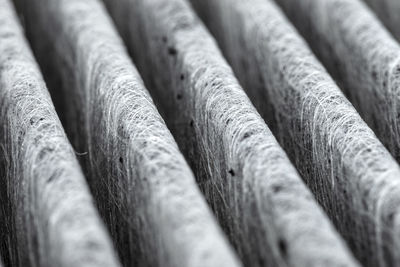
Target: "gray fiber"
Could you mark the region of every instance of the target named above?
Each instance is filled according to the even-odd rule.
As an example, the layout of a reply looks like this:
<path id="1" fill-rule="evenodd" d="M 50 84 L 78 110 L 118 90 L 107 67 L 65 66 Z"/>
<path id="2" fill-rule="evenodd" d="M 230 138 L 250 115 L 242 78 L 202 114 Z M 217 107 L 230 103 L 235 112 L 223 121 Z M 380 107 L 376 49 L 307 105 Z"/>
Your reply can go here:
<path id="1" fill-rule="evenodd" d="M 4 126 L 0 135 L 0 171 L 1 187 L 0 191 L 1 211 L 0 229 L 1 235 L 0 243 L 1 253 L 4 257 L 6 266 L 54 266 L 115 267 L 120 266 L 109 237 L 95 207 L 86 182 L 72 148 L 58 118 L 45 84 L 26 41 L 12 6 L 8 0 L 0 0 L 0 123 Z"/>
<path id="2" fill-rule="evenodd" d="M 322 267 L 400 267 L 400 0 L 0 0 L 0 267 Z"/>
<path id="3" fill-rule="evenodd" d="M 363 0 L 369 4 L 371 8 L 375 11 L 377 15 L 382 21 L 398 40 L 400 40 L 400 1 L 398 0 Z"/>
<path id="4" fill-rule="evenodd" d="M 363 1 L 359 0 L 276 0 L 282 7 L 294 24 L 307 40 L 313 50 L 323 63 L 349 99 L 354 105 L 361 115 L 396 159 L 400 161 L 400 45 Z M 382 6 L 388 1 L 383 0 Z"/>
<path id="5" fill-rule="evenodd" d="M 210 0 L 191 0 L 216 37 L 244 87 L 253 101 L 313 192 L 353 251 L 356 257 L 366 266 L 392 266 L 400 260 L 400 171 L 399 166 L 352 106 L 297 32 L 274 2 L 269 0 L 221 0 L 217 2 Z M 330 2 L 350 3 L 356 1 L 311 1 L 280 1 L 293 9 L 293 16 L 313 11 L 313 7 Z M 328 11 L 326 7 L 324 18 L 334 13 L 334 4 Z M 314 21 L 315 24 L 328 27 L 326 23 Z M 310 25 L 305 22 L 299 21 L 300 25 Z M 321 42 L 321 49 L 326 49 L 325 44 Z"/>
<path id="6" fill-rule="evenodd" d="M 270 131 L 247 97 L 218 49 L 216 44 L 187 2 L 179 0 L 141 0 L 119 1 L 110 0 L 106 2 L 115 20 L 148 87 L 196 175 L 198 182 L 230 240 L 234 245 L 245 266 L 359 266 L 348 249 L 320 208 Z M 331 254 L 333 248 L 337 253 Z"/>
<path id="7" fill-rule="evenodd" d="M 27 31 L 37 57 L 48 80 L 53 96 L 61 95 L 66 102 L 59 107 L 65 116 L 65 125 L 78 151 L 88 151 L 87 155 L 81 157 L 88 180 L 100 211 L 114 239 L 124 266 L 190 266 L 207 267 L 241 266 L 206 203 L 197 186 L 193 175 L 153 103 L 112 24 L 101 2 L 94 0 L 19 0 L 19 6 L 27 27 Z"/>

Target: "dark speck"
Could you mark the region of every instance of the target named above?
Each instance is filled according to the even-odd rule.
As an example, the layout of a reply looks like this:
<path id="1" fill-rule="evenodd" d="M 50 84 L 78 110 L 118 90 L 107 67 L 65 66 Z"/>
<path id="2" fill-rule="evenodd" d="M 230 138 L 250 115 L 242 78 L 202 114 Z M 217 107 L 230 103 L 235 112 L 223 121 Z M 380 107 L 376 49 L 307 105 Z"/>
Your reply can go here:
<path id="1" fill-rule="evenodd" d="M 180 100 L 182 99 L 182 94 L 177 94 L 177 99 Z"/>
<path id="2" fill-rule="evenodd" d="M 282 190 L 282 187 L 278 185 L 274 185 L 276 186 L 272 186 L 274 187 L 272 188 L 274 193 L 277 193 Z"/>
<path id="3" fill-rule="evenodd" d="M 190 126 L 193 127 L 194 125 L 194 121 L 192 119 L 190 122 Z"/>
<path id="4" fill-rule="evenodd" d="M 48 178 L 46 182 L 49 183 L 51 183 L 56 177 L 56 175 L 54 174 L 52 175 Z"/>
<path id="5" fill-rule="evenodd" d="M 35 121 L 35 119 L 33 118 L 30 119 L 30 124 L 32 125 L 38 122 L 38 121 L 42 121 L 45 119 L 43 118 L 39 118 L 39 119 Z"/>
<path id="6" fill-rule="evenodd" d="M 372 74 L 373 79 L 376 80 L 377 80 L 377 72 L 375 71 L 373 71 Z"/>
<path id="7" fill-rule="evenodd" d="M 231 176 L 235 176 L 235 173 L 233 169 L 231 169 L 228 171 Z"/>
<path id="8" fill-rule="evenodd" d="M 184 74 L 181 74 L 180 76 L 180 80 L 184 80 L 185 77 Z"/>
<path id="9" fill-rule="evenodd" d="M 284 240 L 280 239 L 278 243 L 278 245 L 282 255 L 285 257 L 287 254 L 287 248 L 286 244 Z"/>
<path id="10" fill-rule="evenodd" d="M 243 136 L 242 140 L 246 139 L 251 135 L 249 133 L 245 133 Z"/>
<path id="11" fill-rule="evenodd" d="M 173 56 L 175 56 L 177 54 L 177 50 L 173 47 L 169 47 L 168 49 L 168 53 Z"/>
<path id="12" fill-rule="evenodd" d="M 94 241 L 90 241 L 86 243 L 87 247 L 93 250 L 94 251 L 98 250 L 97 251 L 100 249 L 101 245 Z"/>
<path id="13" fill-rule="evenodd" d="M 121 157 L 120 156 L 119 161 L 122 165 L 123 163 L 123 158 Z"/>

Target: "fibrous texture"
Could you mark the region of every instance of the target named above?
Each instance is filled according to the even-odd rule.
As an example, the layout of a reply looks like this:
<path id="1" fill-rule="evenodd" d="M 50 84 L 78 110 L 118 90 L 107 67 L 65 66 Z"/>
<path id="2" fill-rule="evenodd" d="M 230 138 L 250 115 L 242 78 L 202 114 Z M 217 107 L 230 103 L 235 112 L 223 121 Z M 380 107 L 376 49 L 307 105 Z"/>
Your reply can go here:
<path id="1" fill-rule="evenodd" d="M 111 0 L 106 2 L 130 48 L 133 57 L 160 109 L 197 176 L 200 185 L 219 220 L 242 259 L 245 266 L 357 266 L 344 243 L 332 227 L 271 133 L 239 85 L 232 72 L 219 51 L 214 41 L 194 13 L 187 2 L 179 0 L 140 0 L 118 1 Z"/>
<path id="2" fill-rule="evenodd" d="M 87 151 L 88 155 L 83 161 L 91 187 L 101 212 L 106 221 L 119 249 L 121 258 L 125 266 L 215 266 L 240 266 L 240 265 L 199 190 L 191 170 L 180 153 L 174 140 L 157 111 L 135 68 L 132 64 L 101 3 L 96 0 L 36 0 L 19 0 L 20 5 L 34 49 L 52 88 L 62 91 L 53 93 L 64 96 L 66 102 L 62 111 L 66 115 L 65 124 L 69 133 L 79 151 Z"/>
<path id="3" fill-rule="evenodd" d="M 233 0 L 192 0 L 193 4 L 202 16 L 216 37 L 239 78 L 251 98 L 315 195 L 357 256 L 367 266 L 388 266 L 398 264 L 400 247 L 400 170 L 395 161 L 347 100 L 302 39 L 290 24 L 274 2 L 267 0 L 251 0 L 247 1 Z M 306 13 L 306 4 L 300 8 L 300 3 L 326 3 L 331 1 L 291 1 L 296 8 Z M 314 10 L 309 5 L 307 10 Z"/>
<path id="4" fill-rule="evenodd" d="M 2 255 L 7 266 L 94 266 L 119 266 L 109 238 L 95 208 L 86 183 L 73 150 L 66 137 L 56 113 L 41 75 L 24 38 L 11 4 L 8 0 L 0 0 L 0 122 L 2 129 L 0 140 L 1 218 L 0 222 Z"/>
<path id="5" fill-rule="evenodd" d="M 370 5 L 377 14 L 382 21 L 398 40 L 400 40 L 400 1 L 398 0 L 363 0 Z"/>
<path id="6" fill-rule="evenodd" d="M 308 41 L 311 47 L 320 59 L 362 116 L 396 159 L 400 161 L 400 46 L 363 2 L 359 0 L 276 0 L 283 8 L 295 25 Z"/>

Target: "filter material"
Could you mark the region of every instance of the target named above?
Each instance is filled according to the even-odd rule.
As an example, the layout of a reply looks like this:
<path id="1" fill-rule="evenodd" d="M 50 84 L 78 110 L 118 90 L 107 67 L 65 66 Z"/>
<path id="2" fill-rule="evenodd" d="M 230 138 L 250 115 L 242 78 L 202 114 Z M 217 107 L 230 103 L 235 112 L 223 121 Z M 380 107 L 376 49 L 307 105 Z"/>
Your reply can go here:
<path id="1" fill-rule="evenodd" d="M 344 243 L 334 230 L 269 130 L 249 101 L 217 47 L 215 42 L 196 16 L 186 1 L 177 0 L 111 1 L 106 2 L 122 34 L 126 40 L 137 65 L 166 120 L 193 169 L 201 187 L 219 220 L 246 266 L 357 266 Z"/>
<path id="2" fill-rule="evenodd" d="M 367 266 L 394 266 L 399 260 L 400 230 L 399 226 L 400 200 L 400 171 L 398 165 L 353 108 L 299 35 L 273 1 L 265 0 L 222 0 L 217 2 L 210 0 L 192 0 L 194 5 L 207 23 L 219 42 L 239 78 L 270 127 L 339 231 L 345 238 L 359 260 Z M 334 1 L 289 1 L 292 5 L 294 17 L 296 9 L 301 14 L 314 10 L 314 6 Z M 324 24 L 315 20 L 312 24 Z M 336 27 L 325 25 L 326 29 Z"/>
<path id="3" fill-rule="evenodd" d="M 196 185 L 193 175 L 155 107 L 136 70 L 128 58 L 125 49 L 101 3 L 95 0 L 40 0 L 36 1 L 20 0 L 19 5 L 27 26 L 27 31 L 35 51 L 55 98 L 62 98 L 63 102 L 59 107 L 59 112 L 66 115 L 64 118 L 66 127 L 77 150 L 88 153 L 81 157 L 91 187 L 101 213 L 106 222 L 118 248 L 121 259 L 125 266 L 241 266 L 227 242 Z"/>
<path id="4" fill-rule="evenodd" d="M 0 197 L 1 217 L 0 221 L 1 243 L 1 253 L 7 266 L 63 266 L 67 267 L 78 266 L 90 267 L 99 266 L 115 267 L 119 266 L 110 240 L 94 206 L 86 183 L 76 158 L 57 116 L 42 77 L 24 38 L 11 3 L 7 0 L 0 0 L 0 122 L 2 131 L 0 135 L 0 174 L 1 192 Z"/>

